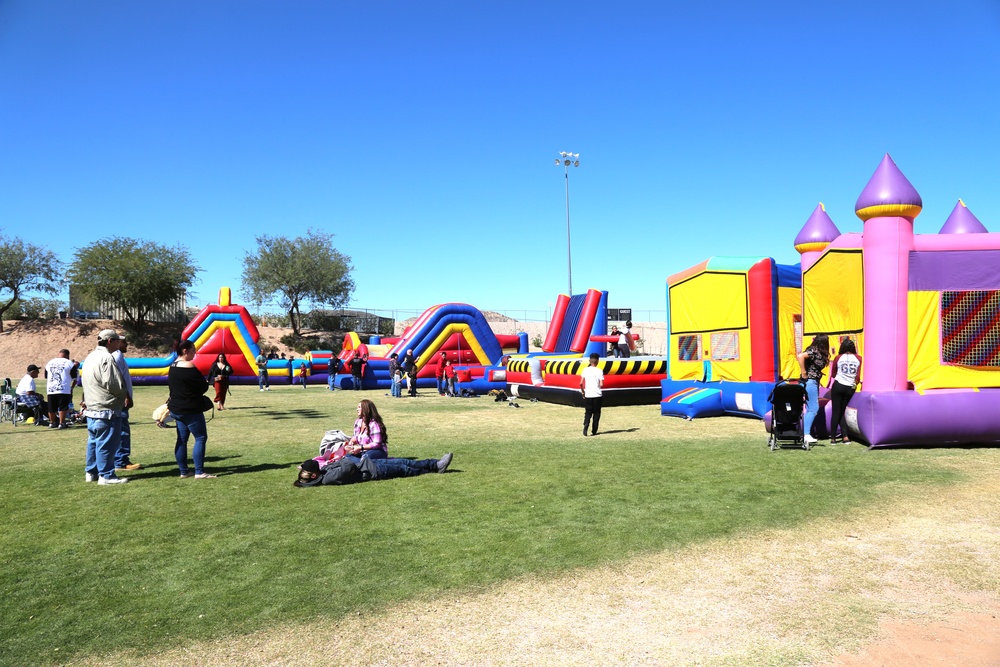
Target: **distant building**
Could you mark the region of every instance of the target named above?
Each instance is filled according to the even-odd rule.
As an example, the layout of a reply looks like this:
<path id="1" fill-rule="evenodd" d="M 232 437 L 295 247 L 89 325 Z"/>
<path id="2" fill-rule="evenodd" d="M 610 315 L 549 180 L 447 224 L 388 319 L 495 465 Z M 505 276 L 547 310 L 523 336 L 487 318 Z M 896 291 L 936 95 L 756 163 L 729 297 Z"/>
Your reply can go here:
<path id="1" fill-rule="evenodd" d="M 76 319 L 106 319 L 121 320 L 125 319 L 123 311 L 108 304 L 85 299 L 80 293 L 77 286 L 69 285 L 69 317 Z M 163 308 L 151 311 L 145 320 L 156 322 L 187 322 L 188 318 L 186 314 L 186 293 L 174 302 Z"/>

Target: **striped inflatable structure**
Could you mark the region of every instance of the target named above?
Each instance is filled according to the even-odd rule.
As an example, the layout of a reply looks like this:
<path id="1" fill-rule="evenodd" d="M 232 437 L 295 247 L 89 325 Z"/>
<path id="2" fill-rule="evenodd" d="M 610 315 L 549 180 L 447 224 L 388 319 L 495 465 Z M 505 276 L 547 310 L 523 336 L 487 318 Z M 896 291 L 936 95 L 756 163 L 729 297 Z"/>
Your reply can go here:
<path id="1" fill-rule="evenodd" d="M 349 332 L 345 337 L 340 358 L 345 364 L 343 371 L 335 380 L 335 385 L 344 389 L 354 389 L 354 382 L 347 365 L 356 355 L 367 359 L 362 378 L 362 389 L 389 389 L 391 384 L 388 368 L 390 355 L 396 354 L 401 362 L 408 350 L 412 348 L 418 369 L 417 387 L 435 387 L 442 354 L 458 369 L 463 382 L 467 384 L 482 381 L 487 367 L 495 367 L 506 355 L 528 352 L 527 334 L 511 335 L 495 335 L 480 310 L 470 305 L 459 303 L 437 304 L 424 311 L 410 327 L 399 338 L 374 338 L 363 344 L 357 332 Z"/>
<path id="2" fill-rule="evenodd" d="M 192 341 L 195 345 L 196 353 L 193 363 L 206 376 L 219 354 L 224 354 L 234 371 L 229 380 L 234 384 L 256 384 L 258 375 L 255 360 L 259 353 L 259 332 L 249 312 L 243 305 L 232 304 L 230 287 L 221 287 L 218 302 L 207 306 L 182 330 L 181 338 Z M 138 358 L 126 357 L 133 384 L 166 384 L 169 367 L 178 358 L 175 352 L 165 357 L 157 358 Z M 291 384 L 301 365 L 306 364 L 307 374 L 312 366 L 308 359 L 298 360 L 274 360 L 268 362 L 267 371 L 272 382 Z"/>
<path id="3" fill-rule="evenodd" d="M 661 358 L 636 357 L 628 359 L 601 359 L 598 364 L 605 376 L 603 399 L 603 406 L 642 405 L 654 405 L 660 398 L 660 383 L 666 376 L 666 362 Z M 509 383 L 510 393 L 515 396 L 577 407 L 583 407 L 583 399 L 580 389 L 580 379 L 584 370 L 589 364 L 589 360 L 577 358 L 573 360 L 560 359 L 546 360 L 542 367 L 542 383 Z M 509 366 L 522 367 L 512 362 Z M 515 375 L 513 379 L 520 379 L 521 375 Z"/>

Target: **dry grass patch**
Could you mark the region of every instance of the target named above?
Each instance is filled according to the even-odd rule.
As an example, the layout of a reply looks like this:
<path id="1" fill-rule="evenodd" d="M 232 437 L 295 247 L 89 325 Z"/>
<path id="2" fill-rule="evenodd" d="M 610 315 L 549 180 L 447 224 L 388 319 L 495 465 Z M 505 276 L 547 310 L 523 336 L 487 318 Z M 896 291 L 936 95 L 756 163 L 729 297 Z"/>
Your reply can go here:
<path id="1" fill-rule="evenodd" d="M 999 450 L 956 450 L 943 457 L 967 475 L 963 483 L 939 489 L 907 490 L 888 502 L 848 516 L 815 521 L 793 530 L 777 530 L 733 540 L 719 540 L 551 578 L 531 577 L 464 594 L 447 594 L 340 621 L 279 628 L 249 637 L 227 638 L 142 659 L 119 656 L 80 664 L 207 665 L 810 665 L 911 664 L 913 648 L 899 636 L 900 627 L 923 637 L 932 623 L 981 623 L 985 629 L 1000 630 L 994 616 L 1000 611 L 1000 579 L 994 564 L 1000 560 Z M 957 655 L 953 664 L 994 664 L 996 643 L 957 644 L 964 635 L 958 630 L 954 641 L 941 644 L 939 657 Z M 880 639 L 863 655 L 882 662 L 866 663 L 840 654 L 856 653 Z"/>

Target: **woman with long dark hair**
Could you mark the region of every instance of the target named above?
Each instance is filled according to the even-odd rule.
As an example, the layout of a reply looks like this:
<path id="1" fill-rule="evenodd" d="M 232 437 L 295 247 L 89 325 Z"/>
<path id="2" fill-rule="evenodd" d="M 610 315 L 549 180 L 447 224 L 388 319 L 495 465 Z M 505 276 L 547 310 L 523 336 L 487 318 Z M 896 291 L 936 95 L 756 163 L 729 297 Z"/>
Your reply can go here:
<path id="1" fill-rule="evenodd" d="M 207 426 L 203 412 L 205 393 L 208 389 L 208 382 L 193 362 L 195 355 L 195 347 L 193 341 L 185 340 L 178 345 L 179 359 L 168 369 L 168 383 L 169 391 L 168 408 L 176 423 L 177 435 L 175 446 L 175 455 L 181 479 L 192 476 L 187 464 L 187 446 L 189 438 L 193 433 L 195 439 L 193 451 L 194 470 L 193 475 L 195 479 L 206 479 L 216 477 L 204 471 L 204 461 L 207 438 Z"/>
<path id="2" fill-rule="evenodd" d="M 345 446 L 346 453 L 358 462 L 364 457 L 372 459 L 383 459 L 388 458 L 387 448 L 388 436 L 385 425 L 374 403 L 367 399 L 362 399 L 357 406 L 357 417 L 354 427 L 354 433 Z"/>
<path id="3" fill-rule="evenodd" d="M 818 441 L 811 434 L 812 425 L 819 411 L 818 399 L 820 382 L 829 362 L 829 337 L 825 334 L 817 334 L 809 347 L 797 356 L 800 366 L 801 375 L 800 380 L 805 382 L 807 393 L 807 405 L 804 420 L 804 438 L 806 443 L 813 444 Z"/>
<path id="4" fill-rule="evenodd" d="M 218 410 L 224 410 L 226 397 L 229 387 L 229 378 L 233 371 L 224 354 L 220 353 L 210 369 L 209 374 L 214 386 L 215 392 L 214 402 Z"/>
<path id="5" fill-rule="evenodd" d="M 862 360 L 856 349 L 854 341 L 848 338 L 841 343 L 838 355 L 832 360 L 829 374 L 830 378 L 828 385 L 831 389 L 831 426 L 830 430 L 831 444 L 838 444 L 837 435 L 838 428 L 841 424 L 849 402 L 853 396 L 860 378 Z M 842 428 L 842 436 L 840 443 L 850 443 L 846 428 Z"/>

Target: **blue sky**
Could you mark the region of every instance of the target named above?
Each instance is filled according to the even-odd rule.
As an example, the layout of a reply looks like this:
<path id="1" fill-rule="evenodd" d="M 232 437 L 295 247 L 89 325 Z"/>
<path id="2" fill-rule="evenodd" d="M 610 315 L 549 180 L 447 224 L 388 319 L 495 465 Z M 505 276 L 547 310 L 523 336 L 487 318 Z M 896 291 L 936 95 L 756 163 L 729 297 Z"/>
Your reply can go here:
<path id="1" fill-rule="evenodd" d="M 663 311 L 666 277 L 714 255 L 768 255 L 785 264 L 799 261 L 791 242 L 820 200 L 842 232 L 862 230 L 853 205 L 884 154 L 889 152 L 925 201 L 916 231 L 937 232 L 960 196 L 989 230 L 1000 232 L 1000 4 L 997 0 L 815 3 L 785 2 L 626 3 L 562 2 L 337 2 L 0 0 L 0 232 L 49 247 L 68 263 L 75 249 L 114 234 L 186 246 L 202 269 L 190 306 L 213 302 L 220 286 L 230 286 L 239 302 L 242 258 L 260 234 L 299 236 L 311 227 L 333 232 L 337 248 L 353 259 L 356 307 L 420 310 L 445 301 L 467 302 L 482 309 L 544 311 L 567 289 L 565 178 L 553 161 L 560 150 L 580 153 L 581 166 L 570 171 L 573 288 L 609 289 L 611 306 Z"/>

